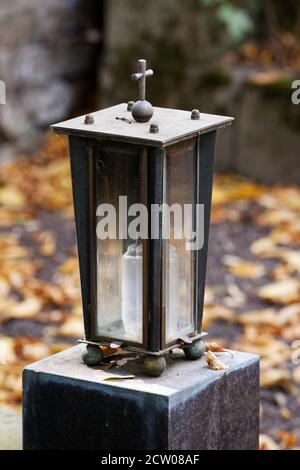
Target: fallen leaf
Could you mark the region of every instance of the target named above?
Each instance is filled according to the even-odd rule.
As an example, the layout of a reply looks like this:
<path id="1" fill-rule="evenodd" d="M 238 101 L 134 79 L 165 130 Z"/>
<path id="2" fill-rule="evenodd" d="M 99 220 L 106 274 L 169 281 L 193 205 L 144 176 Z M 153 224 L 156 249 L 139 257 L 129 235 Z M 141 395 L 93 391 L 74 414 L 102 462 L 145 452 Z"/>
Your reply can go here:
<path id="1" fill-rule="evenodd" d="M 204 308 L 203 323 L 204 329 L 208 329 L 207 328 L 212 322 L 217 321 L 235 322 L 236 318 L 236 312 L 231 309 L 225 307 L 221 305 L 215 305 L 205 306 Z"/>
<path id="2" fill-rule="evenodd" d="M 58 329 L 57 334 L 61 336 L 79 338 L 83 336 L 83 320 L 80 318 L 75 317 L 71 317 L 66 320 L 66 322 Z"/>
<path id="3" fill-rule="evenodd" d="M 255 262 L 246 261 L 236 256 L 227 255 L 223 258 L 223 262 L 228 268 L 231 273 L 238 277 L 252 279 L 257 279 L 265 275 L 265 268 L 262 264 Z"/>
<path id="4" fill-rule="evenodd" d="M 18 208 L 22 208 L 26 203 L 26 199 L 23 192 L 21 191 L 15 186 L 8 184 L 1 188 L 0 189 L 0 204 L 5 206 L 7 207 Z"/>
<path id="5" fill-rule="evenodd" d="M 300 251 L 284 251 L 281 256 L 282 260 L 286 262 L 289 267 L 300 274 Z"/>
<path id="6" fill-rule="evenodd" d="M 234 308 L 242 307 L 244 304 L 246 300 L 246 296 L 242 290 L 235 284 L 230 282 L 227 286 L 227 291 L 229 295 L 229 296 L 224 297 L 223 301 L 227 307 Z"/>
<path id="7" fill-rule="evenodd" d="M 113 374 L 109 374 L 103 371 L 101 371 L 101 380 L 105 380 L 103 381 L 110 380 L 121 380 L 134 379 L 135 377 L 135 375 L 125 375 Z"/>
<path id="8" fill-rule="evenodd" d="M 27 343 L 23 345 L 21 354 L 24 360 L 33 361 L 37 361 L 46 357 L 50 355 L 50 349 L 48 345 L 43 342 L 37 341 L 33 342 L 27 342 Z"/>
<path id="9" fill-rule="evenodd" d="M 278 444 L 269 436 L 264 434 L 260 434 L 259 439 L 259 449 L 265 451 L 280 450 L 280 448 Z"/>
<path id="10" fill-rule="evenodd" d="M 40 245 L 39 248 L 39 253 L 43 256 L 48 257 L 53 256 L 56 250 L 56 238 L 54 233 L 49 231 L 41 231 L 37 233 L 36 238 Z"/>
<path id="11" fill-rule="evenodd" d="M 248 312 L 243 313 L 237 316 L 237 320 L 240 324 L 249 325 L 269 325 L 273 326 L 277 324 L 278 315 L 276 310 L 271 308 L 266 308 L 268 309 L 255 310 Z"/>
<path id="12" fill-rule="evenodd" d="M 17 303 L 9 309 L 6 314 L 7 318 L 14 318 L 23 319 L 32 318 L 36 316 L 41 310 L 43 305 L 41 299 L 34 297 L 30 297 L 26 299 Z"/>
<path id="13" fill-rule="evenodd" d="M 289 304 L 300 300 L 300 283 L 298 279 L 290 278 L 279 281 L 275 283 L 269 284 L 262 287 L 258 290 L 258 295 L 261 299 L 275 303 L 284 304 Z"/>
<path id="14" fill-rule="evenodd" d="M 287 78 L 285 73 L 280 71 L 269 70 L 271 71 L 257 72 L 253 72 L 248 78 L 248 82 L 257 86 L 264 86 L 276 83 L 286 79 Z"/>
<path id="15" fill-rule="evenodd" d="M 9 293 L 11 288 L 9 283 L 7 279 L 3 276 L 0 276 L 0 297 L 4 298 L 8 296 Z"/>
<path id="16" fill-rule="evenodd" d="M 12 338 L 1 338 L 0 341 L 0 366 L 4 364 L 9 364 L 13 363 L 17 361 L 17 357 L 15 349 L 15 340 Z"/>
<path id="17" fill-rule="evenodd" d="M 210 351 L 214 353 L 219 352 L 224 352 L 229 353 L 233 358 L 233 354 L 232 351 L 229 350 L 224 348 L 224 347 L 219 346 L 217 343 L 213 342 L 209 342 L 205 343 L 205 350 L 206 352 Z"/>
<path id="18" fill-rule="evenodd" d="M 294 433 L 290 433 L 286 431 L 281 431 L 281 430 L 277 433 L 279 440 L 280 438 L 280 444 L 281 448 L 286 449 L 292 449 L 296 447 L 298 439 L 297 435 Z"/>
<path id="19" fill-rule="evenodd" d="M 292 372 L 292 376 L 293 380 L 296 384 L 300 386 L 300 366 L 297 366 Z"/>
<path id="20" fill-rule="evenodd" d="M 266 370 L 262 370 L 261 372 L 261 376 L 260 383 L 263 388 L 277 387 L 281 387 L 287 391 L 289 393 L 291 392 L 290 373 L 287 369 L 268 369 Z"/>
<path id="21" fill-rule="evenodd" d="M 216 355 L 209 350 L 205 353 L 205 359 L 210 369 L 218 371 L 219 370 L 225 370 L 229 369 L 229 366 L 221 361 L 220 359 L 215 356 Z"/>
<path id="22" fill-rule="evenodd" d="M 269 237 L 263 237 L 258 239 L 250 245 L 250 251 L 255 255 L 261 258 L 271 258 L 275 256 L 276 257 L 280 251 L 275 242 Z"/>
<path id="23" fill-rule="evenodd" d="M 283 419 L 287 420 L 287 421 L 291 419 L 292 415 L 291 411 L 286 407 L 284 407 L 280 409 L 280 415 Z"/>

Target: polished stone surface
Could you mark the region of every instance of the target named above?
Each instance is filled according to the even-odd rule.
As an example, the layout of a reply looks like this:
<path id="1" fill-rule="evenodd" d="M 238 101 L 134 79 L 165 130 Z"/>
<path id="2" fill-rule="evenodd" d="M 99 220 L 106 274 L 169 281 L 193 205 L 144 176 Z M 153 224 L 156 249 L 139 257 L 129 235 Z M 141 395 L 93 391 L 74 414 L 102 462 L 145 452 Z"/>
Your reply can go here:
<path id="1" fill-rule="evenodd" d="M 98 450 L 129 449 L 194 449 L 253 449 L 257 447 L 259 415 L 259 361 L 257 356 L 234 351 L 233 357 L 224 353 L 218 356 L 231 367 L 226 371 L 211 371 L 204 360 L 188 361 L 184 359 L 182 351 L 172 355 L 166 370 L 160 378 L 152 378 L 144 375 L 139 360 L 132 360 L 117 369 L 110 369 L 109 374 L 127 375 L 134 374 L 134 379 L 104 381 L 105 374 L 97 368 L 89 368 L 82 363 L 81 356 L 83 344 L 33 364 L 25 369 L 23 402 L 24 418 L 24 449 L 94 449 Z"/>

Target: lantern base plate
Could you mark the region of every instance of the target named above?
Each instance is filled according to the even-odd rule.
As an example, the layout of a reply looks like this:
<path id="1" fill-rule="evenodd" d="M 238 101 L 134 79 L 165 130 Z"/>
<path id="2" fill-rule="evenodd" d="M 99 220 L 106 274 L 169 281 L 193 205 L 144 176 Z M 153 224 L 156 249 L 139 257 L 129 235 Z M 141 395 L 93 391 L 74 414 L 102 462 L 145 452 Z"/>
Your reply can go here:
<path id="1" fill-rule="evenodd" d="M 23 428 L 24 450 L 103 450 L 112 452 L 119 450 L 176 450 L 232 449 L 237 450 L 256 449 L 258 444 L 259 414 L 259 360 L 256 355 L 234 352 L 232 357 L 220 352 L 217 357 L 229 365 L 229 369 L 218 371 L 209 369 L 205 360 L 191 361 L 185 360 L 183 351 L 177 350 L 167 358 L 168 366 L 161 377 L 149 377 L 142 372 L 141 359 L 122 361 L 123 365 L 106 371 L 98 367 L 86 367 L 81 356 L 86 347 L 79 345 L 35 363 L 25 368 L 23 376 Z M 115 380 L 104 380 L 115 375 Z"/>
<path id="2" fill-rule="evenodd" d="M 174 343 L 167 346 L 163 349 L 156 351 L 152 351 L 136 346 L 127 344 L 121 341 L 117 341 L 112 339 L 109 339 L 101 341 L 94 341 L 82 339 L 78 340 L 78 343 L 82 343 L 85 344 L 99 347 L 100 346 L 119 347 L 123 349 L 143 355 L 158 356 L 163 356 L 174 349 L 179 348 L 184 348 L 192 345 L 192 343 L 204 338 L 209 333 L 201 332 L 196 335 L 180 339 Z"/>

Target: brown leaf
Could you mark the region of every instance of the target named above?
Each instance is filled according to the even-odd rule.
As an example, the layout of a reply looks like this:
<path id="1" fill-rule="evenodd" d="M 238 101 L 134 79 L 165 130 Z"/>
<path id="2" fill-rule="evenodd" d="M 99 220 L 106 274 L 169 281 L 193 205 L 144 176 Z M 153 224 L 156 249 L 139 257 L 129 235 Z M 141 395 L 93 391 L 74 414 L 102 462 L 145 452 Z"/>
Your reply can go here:
<path id="1" fill-rule="evenodd" d="M 260 382 L 262 387 L 264 388 L 268 388 L 277 386 L 281 387 L 287 391 L 289 393 L 291 392 L 290 373 L 287 369 L 268 369 L 266 370 L 262 370 L 261 373 L 261 377 Z"/>
<path id="2" fill-rule="evenodd" d="M 12 318 L 16 318 L 20 319 L 31 318 L 35 317 L 41 310 L 42 308 L 42 300 L 36 297 L 29 297 L 24 300 L 20 302 L 16 303 L 7 311 L 7 317 Z"/>
<path id="3" fill-rule="evenodd" d="M 12 185 L 6 184 L 4 187 L 0 188 L 0 205 L 3 205 L 7 207 L 18 208 L 22 208 L 26 203 L 26 199 L 23 193 L 17 187 Z"/>
<path id="4" fill-rule="evenodd" d="M 205 359 L 210 369 L 218 371 L 219 370 L 225 370 L 229 369 L 229 366 L 216 357 L 215 354 L 208 350 L 205 354 Z"/>
<path id="5" fill-rule="evenodd" d="M 275 242 L 273 241 L 271 237 L 263 237 L 258 239 L 250 245 L 250 251 L 255 255 L 261 258 L 270 258 L 275 257 L 279 254 L 281 253 L 281 249 L 277 247 Z"/>
<path id="6" fill-rule="evenodd" d="M 225 348 L 220 346 L 215 342 L 206 342 L 205 345 L 205 350 L 206 352 L 210 351 L 214 353 L 219 352 L 224 352 L 229 353 L 232 357 L 233 355 L 233 354 L 230 350 L 226 349 L 223 349 Z"/>
<path id="7" fill-rule="evenodd" d="M 293 370 L 292 375 L 292 377 L 295 383 L 300 386 L 300 366 L 298 366 Z"/>
<path id="8" fill-rule="evenodd" d="M 290 278 L 279 281 L 275 283 L 269 284 L 262 287 L 258 290 L 258 295 L 261 299 L 275 303 L 284 304 L 289 304 L 293 302 L 298 302 L 300 299 L 300 283 L 298 279 Z"/>
<path id="9" fill-rule="evenodd" d="M 221 305 L 208 305 L 204 307 L 204 311 L 203 322 L 204 328 L 207 328 L 212 322 L 216 321 L 220 321 L 235 322 L 236 318 L 236 313 L 231 309 L 225 307 Z"/>
<path id="10" fill-rule="evenodd" d="M 284 407 L 280 409 L 280 415 L 283 419 L 287 420 L 287 421 L 291 419 L 292 415 L 291 411 L 286 407 Z"/>
<path id="11" fill-rule="evenodd" d="M 279 430 L 277 434 L 279 439 L 280 439 L 280 444 L 281 448 L 286 449 L 292 449 L 296 447 L 297 445 L 298 438 L 296 434 L 295 433 L 291 433 L 284 431 Z"/>
<path id="12" fill-rule="evenodd" d="M 71 317 L 66 320 L 66 321 L 58 330 L 57 334 L 61 336 L 70 337 L 81 338 L 83 335 L 83 322 L 82 318 L 76 318 Z"/>
<path id="13" fill-rule="evenodd" d="M 50 352 L 50 347 L 46 344 L 44 342 L 38 341 L 28 341 L 22 346 L 21 353 L 23 359 L 27 361 L 37 361 L 46 357 L 49 356 Z"/>
<path id="14" fill-rule="evenodd" d="M 261 325 L 270 325 L 272 326 L 276 325 L 278 317 L 276 310 L 271 308 L 266 309 L 255 310 L 241 314 L 237 317 L 237 321 L 242 324 L 247 325 L 252 325 L 256 326 Z"/>
<path id="15" fill-rule="evenodd" d="M 15 349 L 15 340 L 12 338 L 1 338 L 0 341 L 0 366 L 4 364 L 9 364 L 13 363 L 17 361 L 17 357 Z"/>
<path id="16" fill-rule="evenodd" d="M 223 259 L 223 263 L 228 267 L 230 272 L 234 275 L 241 278 L 252 279 L 257 279 L 265 275 L 265 267 L 261 263 L 246 261 L 238 257 L 230 255 L 226 255 Z"/>
<path id="17" fill-rule="evenodd" d="M 40 243 L 39 252 L 42 256 L 48 257 L 53 256 L 56 250 L 56 237 L 54 233 L 49 231 L 41 231 L 36 236 L 36 240 Z"/>

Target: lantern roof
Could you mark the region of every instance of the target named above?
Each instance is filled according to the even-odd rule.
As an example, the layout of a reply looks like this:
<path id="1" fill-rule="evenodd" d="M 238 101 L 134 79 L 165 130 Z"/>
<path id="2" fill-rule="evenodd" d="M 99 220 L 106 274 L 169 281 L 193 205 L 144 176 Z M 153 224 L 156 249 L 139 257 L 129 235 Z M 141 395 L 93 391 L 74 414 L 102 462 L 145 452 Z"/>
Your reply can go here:
<path id="1" fill-rule="evenodd" d="M 192 118 L 192 113 L 189 111 L 156 107 L 153 108 L 153 116 L 149 122 L 137 122 L 133 119 L 127 103 L 123 103 L 108 108 L 97 111 L 87 116 L 83 115 L 51 126 L 56 133 L 62 134 L 75 135 L 95 139 L 101 139 L 163 147 L 185 139 L 216 130 L 220 128 L 229 126 L 234 119 L 231 117 L 201 113 L 199 118 Z"/>

